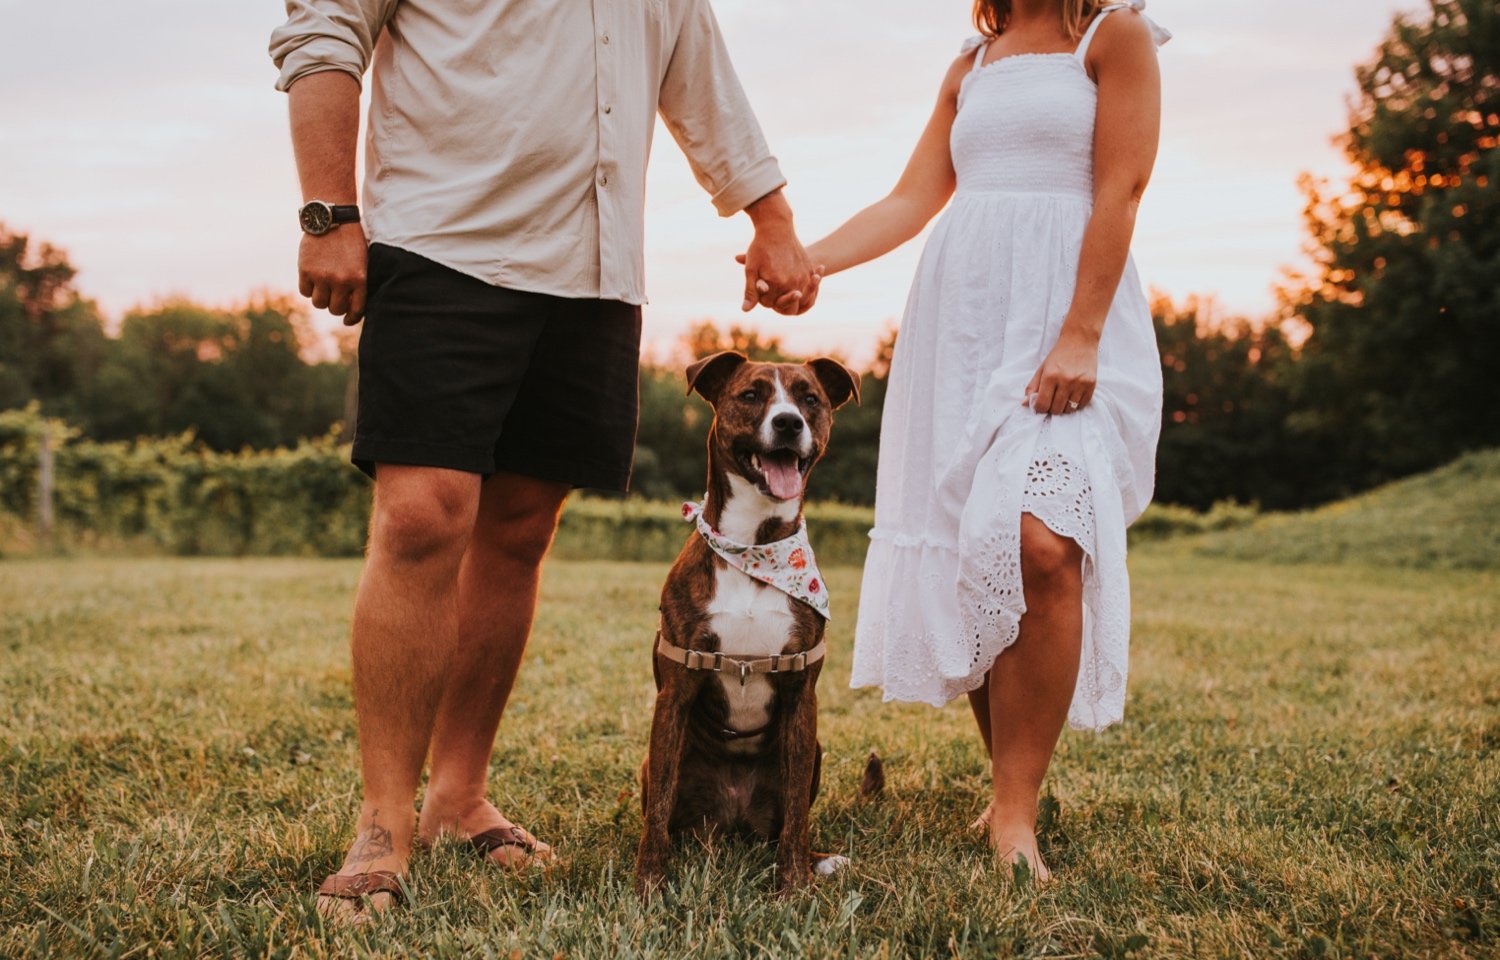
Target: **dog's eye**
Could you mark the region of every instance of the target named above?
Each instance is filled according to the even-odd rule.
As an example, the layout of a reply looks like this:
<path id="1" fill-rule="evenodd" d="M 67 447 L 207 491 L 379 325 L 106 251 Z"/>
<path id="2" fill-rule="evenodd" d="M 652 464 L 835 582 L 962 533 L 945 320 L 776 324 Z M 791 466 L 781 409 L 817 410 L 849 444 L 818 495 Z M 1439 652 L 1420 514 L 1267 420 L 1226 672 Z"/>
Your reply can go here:
<path id="1" fill-rule="evenodd" d="M 809 394 L 804 399 L 805 404 L 811 407 L 815 407 L 819 406 L 820 402 L 819 398 L 815 395 Z"/>
<path id="2" fill-rule="evenodd" d="M 755 402 L 758 398 L 757 392 L 752 389 L 750 390 L 746 390 L 739 394 L 739 400 L 746 402 Z"/>

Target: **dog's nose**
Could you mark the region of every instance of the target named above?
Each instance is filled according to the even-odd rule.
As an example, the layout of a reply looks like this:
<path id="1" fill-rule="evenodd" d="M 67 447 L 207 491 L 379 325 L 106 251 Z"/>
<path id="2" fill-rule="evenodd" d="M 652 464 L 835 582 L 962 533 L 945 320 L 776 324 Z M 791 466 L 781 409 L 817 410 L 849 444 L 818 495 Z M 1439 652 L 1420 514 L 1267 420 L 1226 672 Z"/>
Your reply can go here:
<path id="1" fill-rule="evenodd" d="M 778 434 L 789 435 L 800 433 L 804 425 L 802 418 L 794 413 L 781 413 L 772 418 L 772 427 Z"/>

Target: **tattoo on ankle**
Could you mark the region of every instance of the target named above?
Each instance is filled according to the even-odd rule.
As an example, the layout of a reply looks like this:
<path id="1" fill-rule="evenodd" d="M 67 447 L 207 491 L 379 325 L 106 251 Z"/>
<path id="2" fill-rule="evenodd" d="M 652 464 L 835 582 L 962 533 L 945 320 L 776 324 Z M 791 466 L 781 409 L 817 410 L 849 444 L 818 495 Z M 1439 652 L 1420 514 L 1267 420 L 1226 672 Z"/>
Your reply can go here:
<path id="1" fill-rule="evenodd" d="M 352 865 L 366 863 L 393 854 L 393 836 L 390 830 L 378 825 L 378 808 L 372 815 L 368 828 L 361 832 L 347 858 Z"/>

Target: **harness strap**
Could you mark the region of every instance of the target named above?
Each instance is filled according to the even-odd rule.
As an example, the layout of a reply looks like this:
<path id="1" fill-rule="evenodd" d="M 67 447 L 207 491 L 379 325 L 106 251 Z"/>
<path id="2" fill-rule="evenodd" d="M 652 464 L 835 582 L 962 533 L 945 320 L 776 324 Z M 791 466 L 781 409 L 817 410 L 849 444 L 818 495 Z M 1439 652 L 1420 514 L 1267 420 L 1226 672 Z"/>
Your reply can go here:
<path id="1" fill-rule="evenodd" d="M 826 654 L 826 640 L 810 650 L 794 654 L 780 654 L 762 658 L 749 658 L 716 652 L 692 650 L 676 646 L 665 639 L 658 630 L 656 648 L 657 655 L 683 665 L 690 670 L 737 673 L 742 687 L 749 675 L 803 672 L 810 665 L 819 662 Z"/>
<path id="2" fill-rule="evenodd" d="M 768 732 L 772 724 L 768 723 L 758 728 L 747 731 L 735 730 L 726 726 L 714 732 L 719 739 L 730 742 L 738 740 L 758 737 Z"/>

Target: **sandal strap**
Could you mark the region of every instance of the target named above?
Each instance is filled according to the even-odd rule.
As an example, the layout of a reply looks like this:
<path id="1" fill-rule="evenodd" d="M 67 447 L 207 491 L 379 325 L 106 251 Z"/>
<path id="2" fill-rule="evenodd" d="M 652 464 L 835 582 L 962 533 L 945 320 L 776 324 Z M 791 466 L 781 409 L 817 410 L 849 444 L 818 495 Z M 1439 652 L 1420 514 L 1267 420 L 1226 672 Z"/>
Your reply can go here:
<path id="1" fill-rule="evenodd" d="M 502 828 L 496 828 L 471 836 L 467 842 L 480 852 L 486 854 L 498 849 L 509 847 L 518 848 L 529 854 L 536 854 L 538 845 L 534 839 L 528 839 L 527 835 L 517 826 Z"/>
<path id="2" fill-rule="evenodd" d="M 349 875 L 332 874 L 326 877 L 318 889 L 318 895 L 350 900 L 359 900 L 365 897 L 384 893 L 390 895 L 396 904 L 405 904 L 407 899 L 404 881 L 396 874 L 389 871 L 371 871 L 363 874 Z"/>

